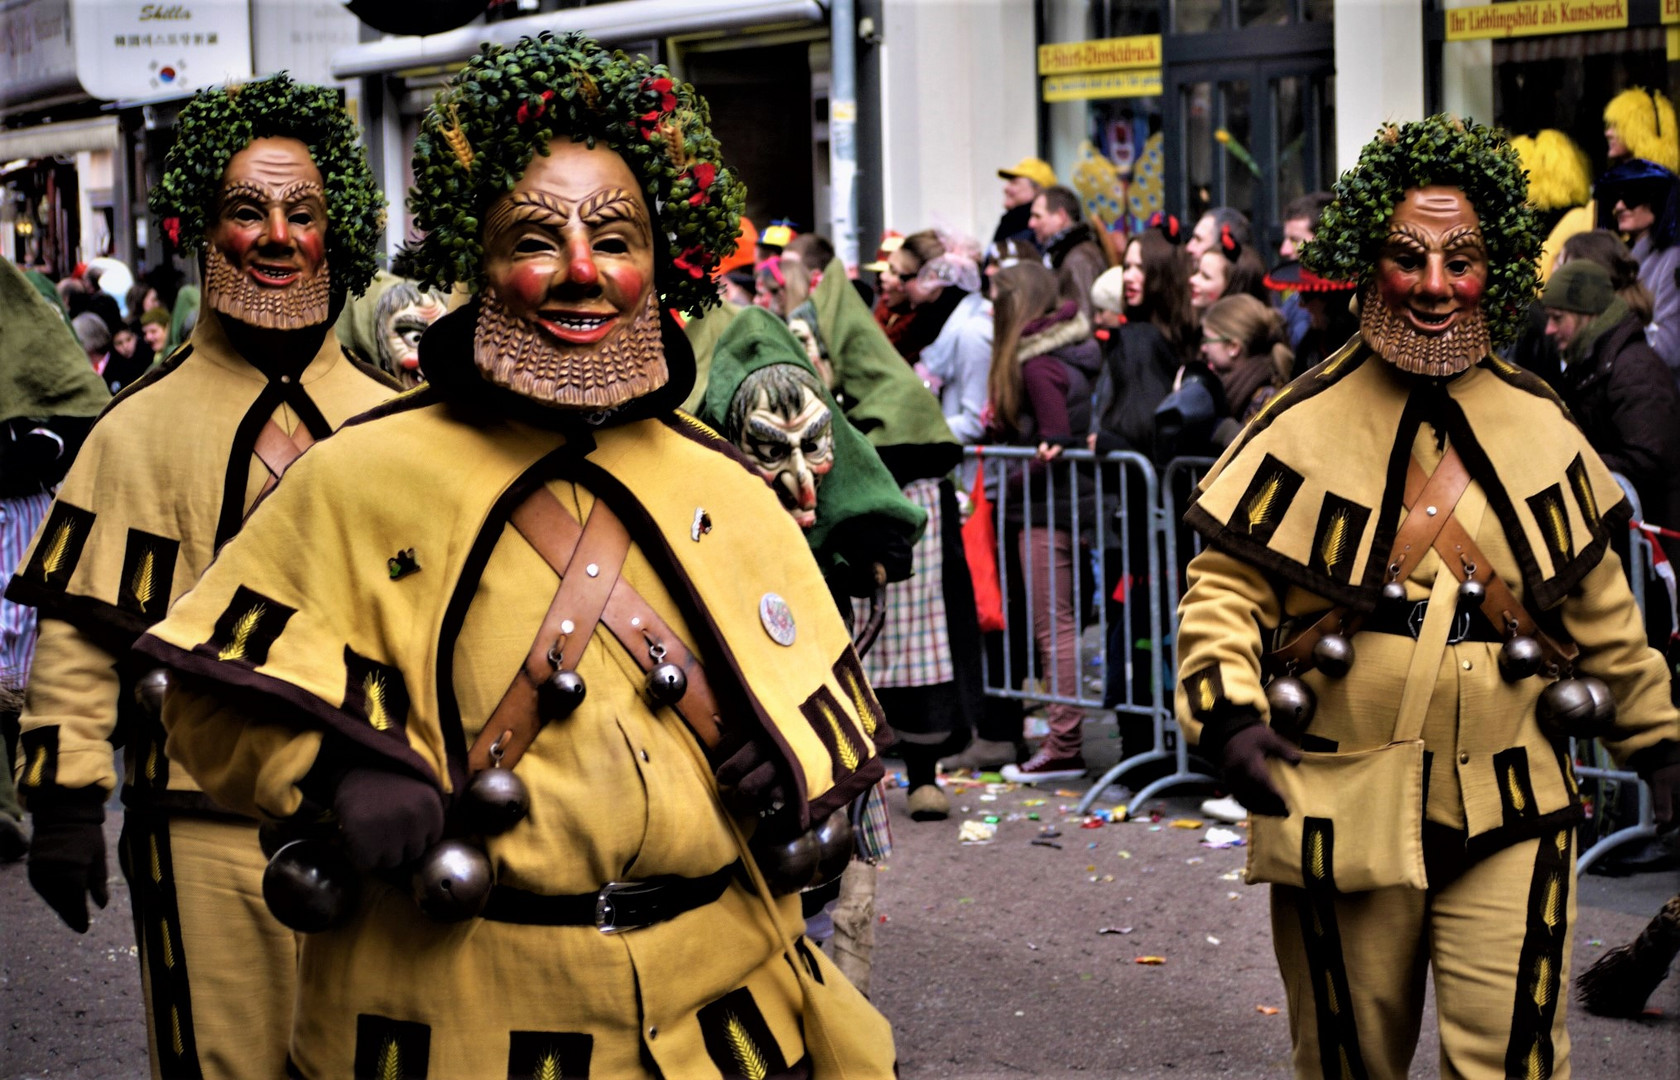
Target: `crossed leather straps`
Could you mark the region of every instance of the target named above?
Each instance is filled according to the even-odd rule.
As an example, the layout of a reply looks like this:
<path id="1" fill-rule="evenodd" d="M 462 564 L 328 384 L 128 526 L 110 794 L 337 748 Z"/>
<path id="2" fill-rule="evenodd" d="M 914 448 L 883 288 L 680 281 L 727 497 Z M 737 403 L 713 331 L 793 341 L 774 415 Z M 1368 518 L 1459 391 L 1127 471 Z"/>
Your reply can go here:
<path id="1" fill-rule="evenodd" d="M 314 444 L 315 439 L 301 419 L 294 433 L 288 436 L 270 417 L 258 432 L 253 448 L 254 453 L 266 468 L 268 475 L 252 505 L 252 509 L 276 486 L 284 473 L 304 451 Z"/>
<path id="2" fill-rule="evenodd" d="M 1408 514 L 1397 532 L 1385 568 L 1384 583 L 1404 582 L 1429 550 L 1436 550 L 1445 569 L 1461 581 L 1475 581 L 1485 589 L 1481 609 L 1491 624 L 1508 638 L 1519 635 L 1534 637 L 1539 642 L 1548 662 L 1561 665 L 1572 661 L 1579 653 L 1573 642 L 1560 643 L 1539 629 L 1529 612 L 1497 574 L 1453 512 L 1472 478 L 1454 447 L 1449 446 L 1433 473 L 1427 475 L 1414 457 L 1409 460 L 1403 499 Z M 1320 619 L 1288 643 L 1267 655 L 1267 661 L 1285 670 L 1301 672 L 1313 667 L 1312 652 L 1319 639 L 1331 633 L 1349 637 L 1357 632 L 1365 616 L 1343 605 L 1326 612 Z"/>
<path id="3" fill-rule="evenodd" d="M 580 524 L 547 487 L 539 486 L 510 515 L 513 526 L 562 580 L 523 665 L 468 752 L 468 765 L 473 773 L 497 763 L 510 769 L 533 741 L 544 722 L 537 707 L 538 688 L 558 669 L 574 670 L 598 624 L 606 627 L 645 672 L 663 662 L 681 666 L 688 680 L 685 695 L 673 707 L 710 751 L 722 738 L 720 711 L 699 660 L 620 574 L 630 546 L 629 532 L 601 498 L 596 499 L 585 526 Z"/>

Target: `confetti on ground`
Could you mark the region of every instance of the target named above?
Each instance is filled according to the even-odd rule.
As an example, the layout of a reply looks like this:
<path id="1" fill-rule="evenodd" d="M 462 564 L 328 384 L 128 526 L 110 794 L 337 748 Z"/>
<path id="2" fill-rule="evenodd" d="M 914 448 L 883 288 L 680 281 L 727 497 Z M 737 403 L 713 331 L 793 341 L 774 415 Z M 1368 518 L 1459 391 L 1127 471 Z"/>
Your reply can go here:
<path id="1" fill-rule="evenodd" d="M 1153 966 L 1165 965 L 1166 961 L 1164 957 L 1156 956 L 1139 956 L 1134 959 L 1134 963 L 1142 965 Z"/>
<path id="2" fill-rule="evenodd" d="M 1171 828 L 1184 829 L 1201 829 L 1203 824 L 1200 819 L 1184 818 L 1173 819 L 1169 824 Z"/>
<path id="3" fill-rule="evenodd" d="M 1081 821 L 1080 827 L 1083 829 L 1095 829 L 1104 827 L 1104 821 L 1097 817 L 1088 817 Z"/>
<path id="4" fill-rule="evenodd" d="M 1040 846 L 1058 850 L 1062 850 L 1063 845 L 1052 840 L 1040 838 L 1035 838 L 1029 842 L 1031 846 Z"/>
<path id="5" fill-rule="evenodd" d="M 1045 805 L 1049 800 L 1042 798 L 1035 798 L 1033 799 L 1025 799 L 1021 801 L 1021 805 L 1025 807 L 1035 807 Z"/>
<path id="6" fill-rule="evenodd" d="M 1197 865 L 1202 864 L 1205 860 L 1201 857 L 1193 857 L 1185 860 L 1187 865 Z"/>
<path id="7" fill-rule="evenodd" d="M 1602 947 L 1604 942 L 1600 939 L 1592 939 L 1586 942 L 1587 945 L 1593 947 Z"/>
<path id="8" fill-rule="evenodd" d="M 1216 946 L 1222 944 L 1219 938 L 1211 935 L 1207 935 L 1205 940 L 1210 944 Z"/>
<path id="9" fill-rule="evenodd" d="M 1203 846 L 1215 849 L 1224 849 L 1239 846 L 1244 846 L 1246 842 L 1240 834 L 1232 830 L 1218 827 L 1210 827 L 1201 842 Z"/>
<path id="10" fill-rule="evenodd" d="M 1126 935 L 1133 932 L 1133 927 L 1128 926 L 1126 927 L 1105 927 L 1101 928 L 1097 931 L 1099 935 L 1108 935 L 1112 934 L 1119 935 Z"/>
<path id="11" fill-rule="evenodd" d="M 1058 789 L 1053 793 L 1060 798 L 1080 798 L 1084 793 L 1078 791 L 1063 789 Z"/>
<path id="12" fill-rule="evenodd" d="M 998 796 L 994 794 L 980 794 L 978 797 L 980 801 L 987 802 L 997 802 Z"/>
<path id="13" fill-rule="evenodd" d="M 1131 853 L 1127 850 L 1119 850 L 1116 854 L 1119 859 L 1128 859 L 1132 858 Z"/>
<path id="14" fill-rule="evenodd" d="M 959 841 L 964 844 L 988 844 L 994 840 L 997 830 L 997 824 L 970 820 L 966 820 L 961 825 L 959 831 Z"/>
<path id="15" fill-rule="evenodd" d="M 1279 1014 L 1279 1008 L 1263 1005 L 1256 1005 L 1256 1011 L 1262 1015 L 1271 1016 Z"/>
<path id="16" fill-rule="evenodd" d="M 1129 816 L 1129 810 L 1127 805 L 1123 804 L 1114 807 L 1111 813 L 1113 822 L 1122 822 L 1127 820 Z"/>
<path id="17" fill-rule="evenodd" d="M 1240 871 L 1232 871 L 1220 875 L 1220 880 L 1231 881 L 1241 880 L 1242 875 Z"/>

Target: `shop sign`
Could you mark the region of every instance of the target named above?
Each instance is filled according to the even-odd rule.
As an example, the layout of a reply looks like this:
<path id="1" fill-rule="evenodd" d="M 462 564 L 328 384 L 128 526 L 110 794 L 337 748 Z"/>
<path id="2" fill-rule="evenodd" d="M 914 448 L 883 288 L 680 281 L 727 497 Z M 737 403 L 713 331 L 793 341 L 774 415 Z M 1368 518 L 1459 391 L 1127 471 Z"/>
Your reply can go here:
<path id="1" fill-rule="evenodd" d="M 1148 68 L 1158 69 L 1162 64 L 1161 35 L 1142 35 L 1138 36 L 1041 45 L 1038 49 L 1038 74 L 1048 76 L 1087 72 Z"/>
<path id="2" fill-rule="evenodd" d="M 1628 0 L 1521 0 L 1477 7 L 1446 10 L 1446 36 L 1449 41 L 1525 36 L 1551 35 L 1626 28 L 1628 24 Z M 1674 0 L 1663 0 L 1665 13 Z"/>
<path id="3" fill-rule="evenodd" d="M 25 0 L 21 3 L 8 4 L 0 0 L 0 102 L 12 103 L 63 92 L 74 88 L 74 56 L 70 28 L 69 0 Z"/>
<path id="4" fill-rule="evenodd" d="M 1675 24 L 1680 23 L 1680 0 L 1662 0 L 1661 9 L 1661 23 L 1666 24 Z"/>
<path id="5" fill-rule="evenodd" d="M 1162 92 L 1162 74 L 1160 68 L 1149 70 L 1113 71 L 1053 76 L 1043 79 L 1043 101 L 1052 102 L 1114 98 L 1159 96 Z"/>
<path id="6" fill-rule="evenodd" d="M 155 3 L 136 0 L 70 0 L 78 79 L 91 96 L 109 100 L 124 100 L 174 92 L 185 92 L 252 77 L 249 0 L 190 0 L 180 3 Z"/>

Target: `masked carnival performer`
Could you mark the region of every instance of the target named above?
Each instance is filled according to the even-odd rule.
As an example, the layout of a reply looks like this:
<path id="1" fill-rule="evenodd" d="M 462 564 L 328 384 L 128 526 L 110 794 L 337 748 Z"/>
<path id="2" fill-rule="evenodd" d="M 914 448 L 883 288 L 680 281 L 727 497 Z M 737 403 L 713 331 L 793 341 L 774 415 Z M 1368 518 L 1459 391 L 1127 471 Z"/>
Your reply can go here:
<path id="1" fill-rule="evenodd" d="M 1342 181 L 1305 260 L 1324 277 L 1360 283 L 1360 335 L 1278 393 L 1204 481 L 1186 520 L 1207 538 L 1181 606 L 1179 718 L 1254 815 L 1249 879 L 1270 882 L 1274 946 L 1288 991 L 1296 1076 L 1404 1077 L 1416 1046 L 1427 969 L 1432 969 L 1440 1022 L 1441 1074 L 1472 1078 L 1567 1077 L 1570 1047 L 1564 1023 L 1575 899 L 1575 826 L 1582 816 L 1567 739 L 1599 737 L 1616 760 L 1649 780 L 1665 820 L 1680 782 L 1680 727 L 1662 658 L 1650 648 L 1611 540 L 1630 515 L 1618 485 L 1548 387 L 1490 352 L 1515 333 L 1533 296 L 1538 229 L 1515 152 L 1489 129 L 1441 116 L 1382 130 Z"/>
<path id="2" fill-rule="evenodd" d="M 164 710 L 172 747 L 218 800 L 303 832 L 330 812 L 332 836 L 293 841 L 269 868 L 276 906 L 304 936 L 291 1053 L 297 1074 L 315 1080 L 352 1076 L 891 1076 L 894 1056 L 889 1026 L 803 936 L 796 890 L 843 867 L 852 852 L 846 805 L 883 775 L 874 744 L 888 733 L 804 537 L 760 476 L 713 431 L 674 409 L 694 380 L 692 357 L 670 312 L 717 302 L 708 270 L 735 242 L 743 187 L 721 161 L 705 103 L 663 69 L 573 35 L 486 47 L 437 98 L 415 144 L 416 266 L 425 283 L 468 282 L 478 297 L 433 325 L 421 343 L 426 382 L 304 456 L 199 584 L 138 647 L 185 679 Z"/>
<path id="3" fill-rule="evenodd" d="M 150 202 L 154 213 L 178 220 L 182 247 L 203 250 L 205 306 L 188 343 L 119 395 L 98 419 L 7 594 L 41 609 L 39 644 L 22 720 L 20 779 L 36 828 L 28 871 L 32 885 L 75 931 L 88 929 L 87 897 L 103 906 L 107 898 L 102 808 L 114 784 L 113 745 L 125 747 L 123 869 L 129 881 L 143 973 L 154 1076 L 279 1077 L 283 1072 L 296 962 L 295 936 L 271 917 L 259 898 L 263 864 L 253 819 L 204 794 L 167 750 L 155 709 L 161 691 L 157 675 L 139 680 L 123 661 L 130 645 L 191 587 L 251 509 L 302 451 L 352 416 L 390 398 L 395 390 L 382 375 L 347 360 L 330 328 L 339 307 L 372 277 L 384 203 L 336 90 L 294 84 L 283 74 L 260 82 L 203 92 L 181 112 L 179 134 Z"/>

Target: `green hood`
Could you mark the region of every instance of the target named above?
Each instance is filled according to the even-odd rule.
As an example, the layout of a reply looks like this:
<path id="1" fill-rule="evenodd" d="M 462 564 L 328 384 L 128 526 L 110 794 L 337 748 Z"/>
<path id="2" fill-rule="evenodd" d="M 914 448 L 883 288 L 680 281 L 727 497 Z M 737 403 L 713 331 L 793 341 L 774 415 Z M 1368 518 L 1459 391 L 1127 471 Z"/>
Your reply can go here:
<path id="1" fill-rule="evenodd" d="M 826 390 L 820 394 L 833 415 L 834 466 L 817 487 L 816 523 L 805 534 L 825 578 L 865 568 L 853 566 L 848 553 L 865 550 L 857 542 L 882 529 L 901 534 L 912 544 L 926 526 L 927 513 L 909 501 L 868 441 L 852 426 Z M 763 308 L 737 308 L 714 341 L 709 371 L 697 415 L 703 421 L 722 433 L 731 402 L 742 381 L 753 372 L 777 364 L 794 365 L 812 376 L 821 388 L 821 380 L 810 363 L 803 346 L 777 317 Z"/>
<path id="2" fill-rule="evenodd" d="M 169 337 L 165 349 L 165 356 L 185 342 L 190 335 L 190 331 L 186 326 L 188 317 L 196 314 L 200 306 L 201 300 L 200 290 L 195 286 L 187 285 L 179 290 L 172 312 Z"/>
<path id="3" fill-rule="evenodd" d="M 0 310 L 6 313 L 0 321 L 0 423 L 20 418 L 94 417 L 110 402 L 110 391 L 92 367 L 61 312 L 8 260 L 0 259 Z"/>
<path id="4" fill-rule="evenodd" d="M 938 401 L 893 346 L 850 281 L 839 258 L 830 262 L 810 300 L 817 316 L 816 330 L 834 372 L 836 394 L 844 403 L 846 416 L 877 450 L 901 486 L 919 478 L 943 477 L 961 463 L 961 446 L 947 426 Z"/>
<path id="5" fill-rule="evenodd" d="M 383 293 L 403 279 L 384 270 L 378 270 L 366 290 L 361 294 L 348 299 L 335 325 L 335 332 L 340 342 L 347 350 L 355 352 L 363 361 L 376 367 L 380 366 L 376 319 L 377 306 Z"/>
<path id="6" fill-rule="evenodd" d="M 700 315 L 688 317 L 684 330 L 695 356 L 696 378 L 690 394 L 681 407 L 685 411 L 698 416 L 702 412 L 709 385 L 709 372 L 715 347 L 720 337 L 743 308 L 726 301 Z"/>

